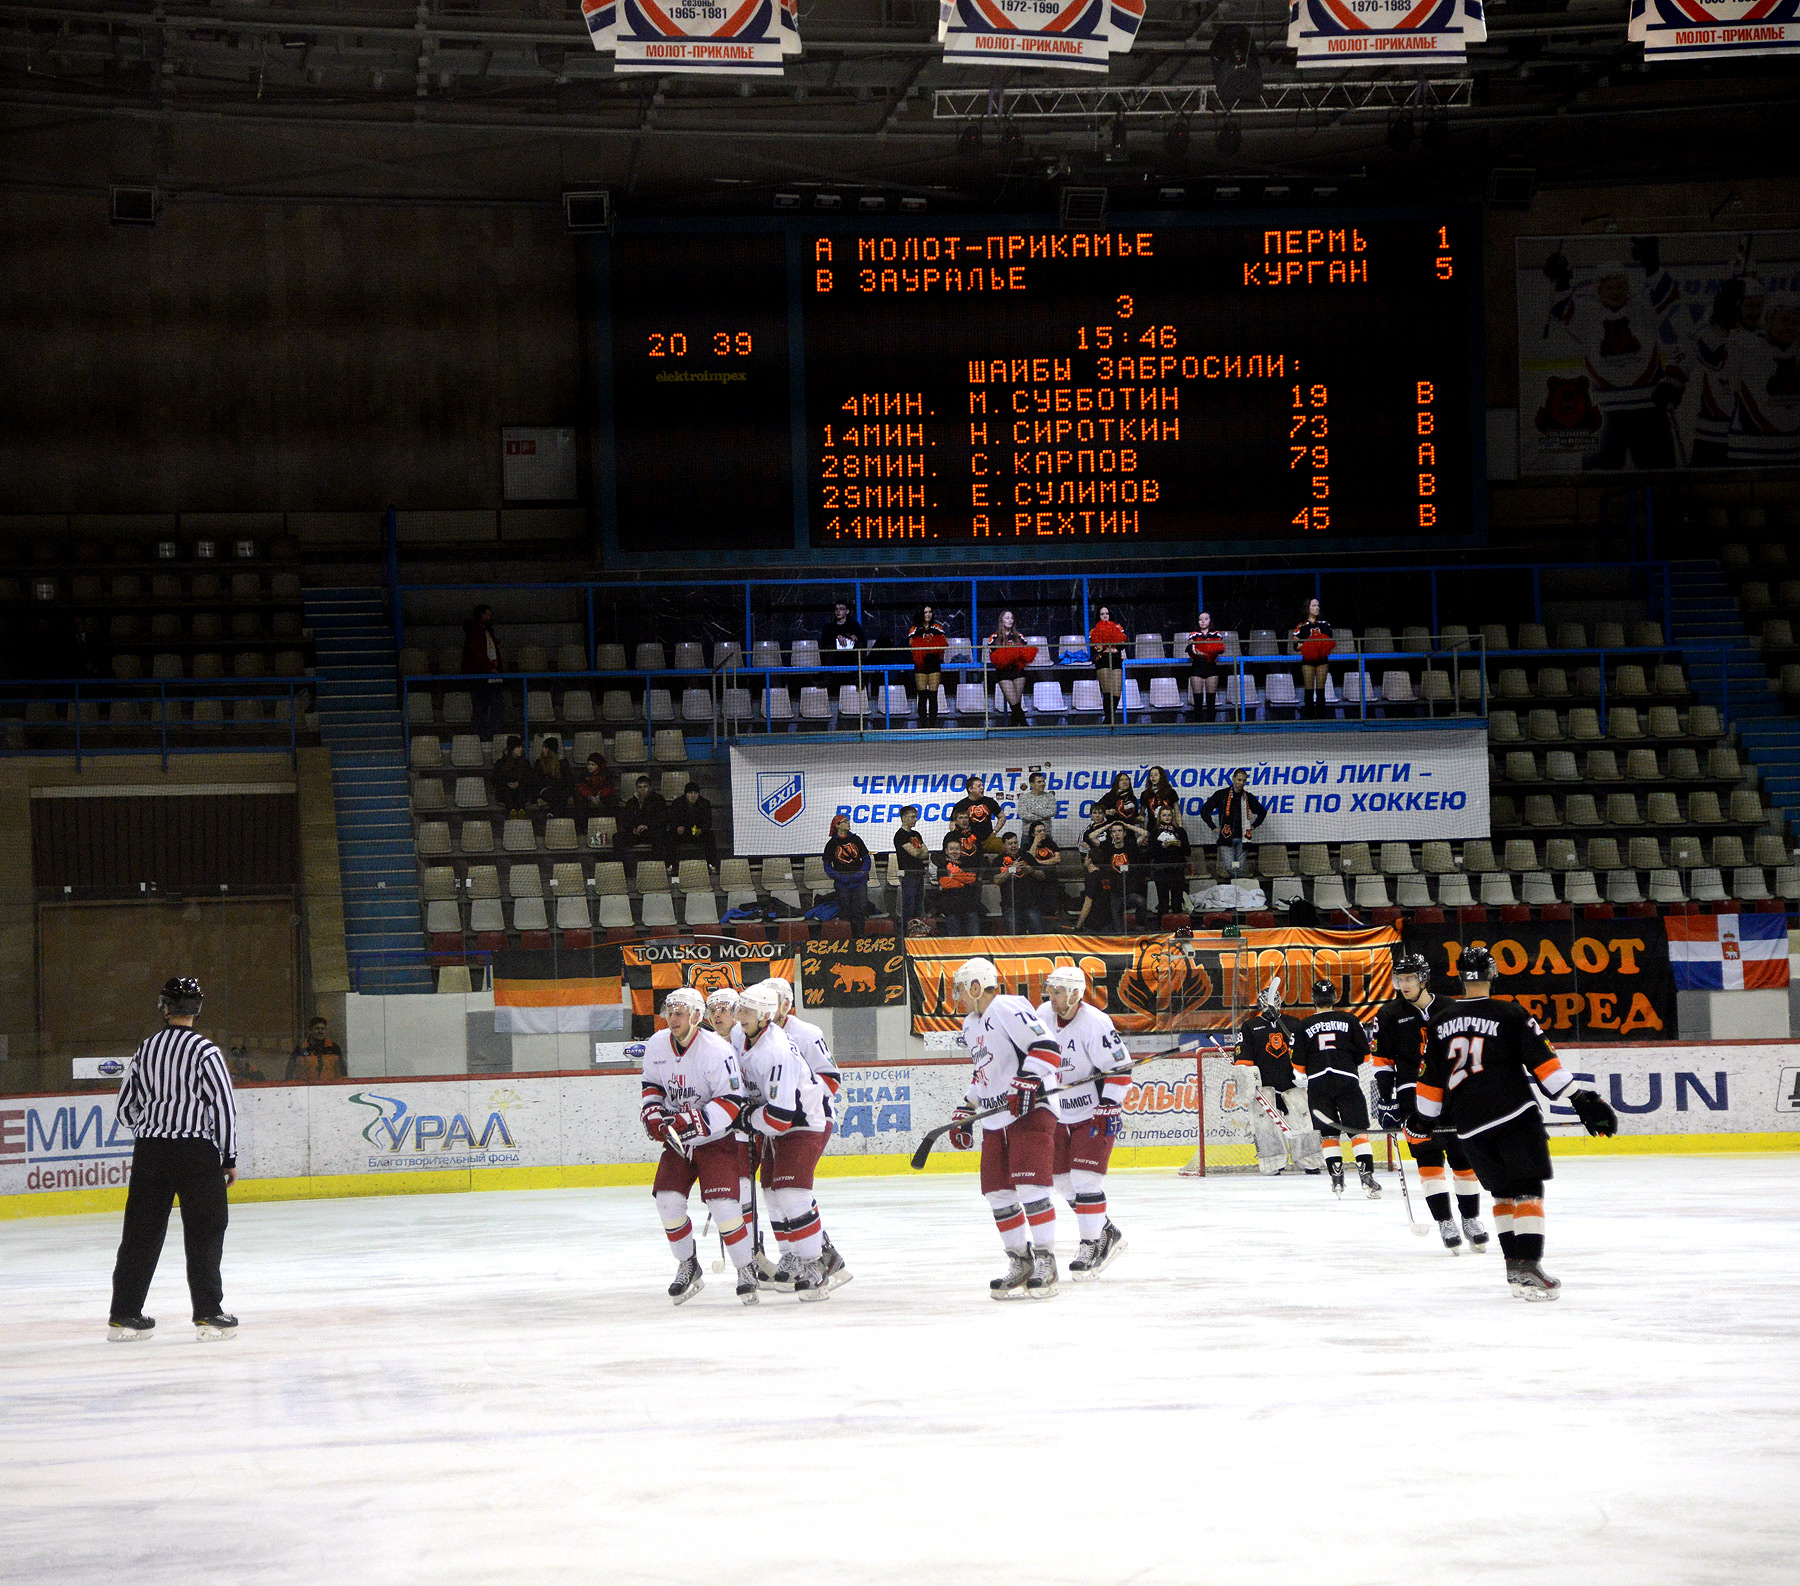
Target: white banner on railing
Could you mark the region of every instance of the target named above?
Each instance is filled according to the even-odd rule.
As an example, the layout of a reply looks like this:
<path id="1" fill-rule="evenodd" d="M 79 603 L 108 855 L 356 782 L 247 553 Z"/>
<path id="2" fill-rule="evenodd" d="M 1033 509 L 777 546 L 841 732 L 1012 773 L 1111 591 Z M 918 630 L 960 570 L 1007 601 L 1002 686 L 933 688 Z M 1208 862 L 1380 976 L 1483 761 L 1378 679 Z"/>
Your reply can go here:
<path id="1" fill-rule="evenodd" d="M 1482 0 L 1420 0 L 1397 9 L 1391 0 L 1291 0 L 1287 43 L 1297 51 L 1297 64 L 1303 68 L 1334 68 L 1373 58 L 1417 64 L 1427 62 L 1464 62 L 1468 44 L 1485 42 L 1487 36 Z"/>
<path id="2" fill-rule="evenodd" d="M 792 0 L 583 0 L 583 13 L 595 50 L 613 54 L 617 74 L 782 75 L 784 56 L 799 53 L 800 46 Z"/>
<path id="3" fill-rule="evenodd" d="M 1032 769 L 1042 769 L 1058 803 L 1054 832 L 1059 842 L 1074 842 L 1117 772 L 1125 771 L 1141 794 L 1150 765 L 1161 764 L 1181 796 L 1184 823 L 1192 840 L 1205 834 L 1199 808 L 1239 765 L 1250 769 L 1250 789 L 1270 811 L 1258 838 L 1286 842 L 1453 839 L 1489 834 L 1487 734 L 1480 726 L 1419 731 L 1299 732 L 1261 735 L 1185 734 L 1140 740 L 1128 751 L 1105 735 L 1024 742 L 935 740 L 909 743 L 903 735 L 857 741 L 815 742 L 793 733 L 732 747 L 731 772 L 735 848 L 743 855 L 787 855 L 823 850 L 832 817 L 842 811 L 874 854 L 890 851 L 903 807 L 917 804 L 927 845 L 940 843 L 968 774 L 981 774 L 1013 824 Z"/>
<path id="4" fill-rule="evenodd" d="M 1143 19 L 1145 0 L 940 0 L 938 31 L 947 65 L 1052 67 L 1105 72 L 1111 54 L 1129 51 Z"/>

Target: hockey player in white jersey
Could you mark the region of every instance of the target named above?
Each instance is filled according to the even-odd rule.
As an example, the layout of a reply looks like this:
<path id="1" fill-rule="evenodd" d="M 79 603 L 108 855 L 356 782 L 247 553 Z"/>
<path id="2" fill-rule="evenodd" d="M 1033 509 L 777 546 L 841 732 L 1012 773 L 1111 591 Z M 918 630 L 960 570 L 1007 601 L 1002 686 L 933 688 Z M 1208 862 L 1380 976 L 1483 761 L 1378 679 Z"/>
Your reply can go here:
<path id="1" fill-rule="evenodd" d="M 1760 334 L 1745 339 L 1736 358 L 1736 406 L 1728 443 L 1729 460 L 1733 466 L 1792 466 L 1800 462 L 1800 292 L 1786 290 L 1767 293 Z"/>
<path id="2" fill-rule="evenodd" d="M 796 1014 L 793 988 L 785 977 L 771 975 L 763 982 L 775 991 L 779 1004 L 776 1022 L 835 1098 L 841 1087 L 841 1074 L 820 1026 Z M 826 1231 L 820 1263 L 833 1289 L 851 1281 L 852 1275 Z M 769 1180 L 765 1173 L 764 1188 L 768 1188 Z"/>
<path id="3" fill-rule="evenodd" d="M 1689 459 L 1693 466 L 1724 466 L 1729 459 L 1729 439 L 1738 408 L 1737 390 L 1747 355 L 1760 333 L 1766 301 L 1765 289 L 1754 275 L 1744 274 L 1725 280 L 1713 299 L 1708 320 L 1695 331 L 1695 360 L 1700 376 L 1700 398 Z"/>
<path id="4" fill-rule="evenodd" d="M 1060 1046 L 1059 1093 L 1053 1098 L 1058 1116 L 1054 1160 L 1055 1187 L 1076 1215 L 1081 1251 L 1069 1265 L 1070 1276 L 1078 1281 L 1093 1281 L 1126 1246 L 1126 1240 L 1108 1216 L 1105 1178 L 1113 1146 L 1122 1129 L 1123 1103 L 1131 1083 L 1130 1074 L 1113 1072 L 1129 1066 L 1130 1058 L 1109 1016 L 1086 1000 L 1087 979 L 1080 967 L 1062 966 L 1052 971 L 1045 981 L 1046 999 L 1037 1014 Z"/>
<path id="5" fill-rule="evenodd" d="M 742 1146 L 735 1129 L 746 1098 L 738 1060 L 731 1047 L 705 1025 L 705 1005 L 698 992 L 685 986 L 669 993 L 662 1012 L 668 1027 L 655 1033 L 644 1045 L 641 1118 L 649 1136 L 664 1146 L 651 1190 L 666 1233 L 680 1266 L 668 1293 L 679 1306 L 704 1287 L 686 1202 L 695 1180 L 737 1273 L 736 1293 L 744 1304 L 757 1303 L 757 1286 L 751 1263 L 753 1245 L 738 1202 Z"/>
<path id="6" fill-rule="evenodd" d="M 733 986 L 720 986 L 707 995 L 705 1003 L 707 1027 L 732 1045 L 741 1055 L 742 1047 L 736 1013 L 740 991 Z"/>
<path id="7" fill-rule="evenodd" d="M 783 1263 L 792 1273 L 792 1291 L 805 1302 L 826 1299 L 833 1288 L 822 1267 L 822 1224 L 814 1198 L 814 1174 L 834 1124 L 831 1092 L 776 1023 L 779 1003 L 775 990 L 764 983 L 747 988 L 738 1001 L 738 1017 L 744 1039 L 743 1072 L 750 1105 L 748 1117 L 769 1160 L 770 1225 L 784 1250 Z"/>
<path id="8" fill-rule="evenodd" d="M 951 986 L 957 1008 L 964 1013 L 963 1037 L 974 1067 L 965 1100 L 952 1117 L 961 1126 L 948 1136 L 955 1149 L 973 1148 L 974 1113 L 1004 1101 L 1010 1110 L 981 1120 L 980 1187 L 992 1210 L 1009 1262 L 1007 1273 L 989 1283 L 994 1299 L 1047 1298 L 1055 1295 L 1058 1277 L 1054 1251 L 1056 1213 L 1051 1195 L 1054 1175 L 1056 1114 L 1045 1093 L 1056 1083 L 1061 1063 L 1061 1047 L 1026 998 L 1000 993 L 997 967 L 987 958 L 971 958 L 958 969 Z"/>

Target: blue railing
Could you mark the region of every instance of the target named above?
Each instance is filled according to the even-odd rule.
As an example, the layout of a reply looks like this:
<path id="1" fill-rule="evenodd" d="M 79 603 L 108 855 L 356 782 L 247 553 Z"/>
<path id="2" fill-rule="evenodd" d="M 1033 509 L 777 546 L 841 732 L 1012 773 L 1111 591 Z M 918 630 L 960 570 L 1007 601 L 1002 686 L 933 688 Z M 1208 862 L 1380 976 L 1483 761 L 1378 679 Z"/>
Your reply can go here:
<path id="1" fill-rule="evenodd" d="M 73 755 L 79 771 L 84 759 L 98 755 L 158 755 L 165 770 L 172 755 L 230 752 L 286 754 L 296 766 L 302 693 L 312 694 L 312 678 L 91 680 L 0 680 L 0 756 Z M 277 707 L 256 722 L 233 721 L 226 711 L 240 701 Z M 221 720 L 196 722 L 180 712 L 182 705 L 220 703 Z M 140 719 L 113 719 L 113 705 L 129 705 L 145 711 Z M 55 714 L 34 718 L 29 707 L 49 705 Z M 249 741 L 249 733 L 281 740 L 273 743 Z"/>
<path id="2" fill-rule="evenodd" d="M 1229 599 L 1233 582 L 1285 582 L 1320 599 L 1330 616 L 1330 586 L 1336 580 L 1424 579 L 1427 585 L 1430 631 L 1441 631 L 1441 581 L 1475 574 L 1508 575 L 1528 580 L 1533 621 L 1542 622 L 1544 574 L 1563 570 L 1625 574 L 1631 594 L 1645 602 L 1648 618 L 1666 624 L 1671 605 L 1672 563 L 1648 559 L 1623 561 L 1493 562 L 1424 566 L 1413 563 L 1241 569 L 1223 567 L 1178 574 L 958 575 L 950 572 L 899 577 L 823 576 L 811 578 L 683 580 L 665 579 L 523 583 L 470 582 L 399 585 L 396 566 L 395 633 L 397 646 L 405 647 L 405 596 L 458 593 L 487 597 L 555 591 L 575 597 L 582 611 L 588 669 L 594 670 L 597 641 L 595 599 L 635 599 L 663 590 L 689 597 L 731 590 L 741 594 L 743 647 L 748 655 L 756 642 L 758 605 L 793 607 L 795 595 L 819 597 L 801 608 L 821 613 L 846 594 L 853 614 L 863 614 L 866 596 L 915 591 L 917 601 L 941 605 L 967 597 L 967 624 L 971 634 L 981 633 L 1005 609 L 1043 605 L 1079 612 L 1080 632 L 1088 634 L 1101 604 L 1159 610 L 1186 606 L 1181 592 L 1192 579 L 1193 613 L 1209 610 L 1208 586 Z M 791 622 L 769 637 L 790 641 Z"/>

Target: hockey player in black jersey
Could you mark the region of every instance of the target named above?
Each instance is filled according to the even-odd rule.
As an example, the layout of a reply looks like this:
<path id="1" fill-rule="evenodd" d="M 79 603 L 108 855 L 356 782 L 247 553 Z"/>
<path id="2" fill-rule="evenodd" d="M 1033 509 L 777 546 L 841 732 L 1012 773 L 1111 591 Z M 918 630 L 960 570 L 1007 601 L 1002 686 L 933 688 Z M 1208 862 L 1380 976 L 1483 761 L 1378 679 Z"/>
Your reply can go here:
<path id="1" fill-rule="evenodd" d="M 1446 1128 L 1424 1137 L 1410 1130 L 1406 1122 L 1415 1112 L 1415 1089 L 1431 1013 L 1439 1004 L 1430 991 L 1430 965 L 1423 955 L 1412 952 L 1395 961 L 1392 980 L 1398 995 L 1381 1006 L 1375 1021 L 1373 1056 L 1378 1097 L 1377 1122 L 1385 1132 L 1405 1131 L 1407 1147 L 1418 1167 L 1431 1217 L 1436 1221 L 1444 1247 L 1453 1254 L 1461 1253 L 1465 1237 L 1473 1252 L 1483 1253 L 1491 1241 L 1479 1220 L 1480 1198 L 1477 1178 L 1454 1134 Z M 1450 1195 L 1446 1180 L 1446 1162 L 1454 1177 L 1459 1226 L 1451 1214 Z"/>
<path id="2" fill-rule="evenodd" d="M 1314 1175 L 1323 1169 L 1323 1160 L 1318 1151 L 1318 1138 L 1307 1114 L 1305 1089 L 1294 1084 L 1293 1045 L 1297 1030 L 1296 1022 L 1283 1013 L 1278 982 L 1273 980 L 1259 997 L 1256 1009 L 1241 1027 L 1234 1061 L 1238 1078 L 1251 1090 L 1252 1131 L 1261 1170 L 1267 1174 L 1280 1173 L 1288 1164 L 1290 1147 L 1296 1164 Z"/>
<path id="3" fill-rule="evenodd" d="M 1295 1037 L 1293 1062 L 1296 1081 L 1306 1087 L 1307 1105 L 1321 1137 L 1333 1194 L 1342 1195 L 1345 1183 L 1344 1168 L 1353 1152 L 1361 1184 L 1369 1198 L 1378 1198 L 1382 1192 L 1374 1177 L 1372 1148 L 1368 1136 L 1370 1118 L 1358 1070 L 1371 1053 L 1367 1030 L 1351 1013 L 1336 1011 L 1337 992 L 1333 981 L 1317 979 L 1312 988 L 1315 1011 L 1300 1023 Z M 1350 1150 L 1345 1152 L 1340 1141 L 1345 1134 L 1350 1135 Z"/>
<path id="4" fill-rule="evenodd" d="M 1528 1300 L 1555 1300 L 1561 1283 L 1543 1271 L 1545 1182 L 1553 1176 L 1546 1133 L 1533 1083 L 1550 1097 L 1565 1096 L 1590 1134 L 1611 1136 L 1617 1129 L 1617 1114 L 1594 1090 L 1577 1088 L 1534 1018 L 1515 1002 L 1489 997 L 1495 966 L 1486 948 L 1469 947 L 1460 960 L 1466 996 L 1433 1006 L 1423 1064 L 1416 1086 L 1417 1133 L 1427 1133 L 1446 1125 L 1453 1130 L 1493 1203 L 1494 1217 L 1513 1295 Z"/>

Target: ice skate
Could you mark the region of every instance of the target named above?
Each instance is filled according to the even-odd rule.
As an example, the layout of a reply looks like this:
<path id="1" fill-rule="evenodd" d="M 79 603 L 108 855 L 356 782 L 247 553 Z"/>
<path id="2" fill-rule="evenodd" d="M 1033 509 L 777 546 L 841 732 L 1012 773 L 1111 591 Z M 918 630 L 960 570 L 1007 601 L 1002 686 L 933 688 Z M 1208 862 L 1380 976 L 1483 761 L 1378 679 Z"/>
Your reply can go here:
<path id="1" fill-rule="evenodd" d="M 753 1261 L 737 1269 L 735 1291 L 741 1303 L 747 1306 L 759 1304 L 759 1281 Z"/>
<path id="2" fill-rule="evenodd" d="M 1026 1297 L 1033 1299 L 1054 1298 L 1058 1287 L 1058 1271 L 1054 1252 L 1047 1250 L 1034 1250 L 1032 1256 L 1032 1271 L 1025 1285 Z"/>
<path id="3" fill-rule="evenodd" d="M 1337 1160 L 1327 1161 L 1326 1167 L 1330 1180 L 1331 1190 L 1334 1196 L 1343 1196 L 1345 1186 L 1345 1178 L 1343 1164 Z"/>
<path id="4" fill-rule="evenodd" d="M 201 1341 L 228 1339 L 234 1337 L 239 1324 L 238 1318 L 221 1310 L 205 1317 L 195 1318 L 196 1338 Z"/>
<path id="5" fill-rule="evenodd" d="M 990 1282 L 990 1293 L 995 1300 L 1012 1300 L 1023 1296 L 1025 1283 L 1033 1275 L 1033 1257 L 1029 1246 L 1022 1249 L 1007 1251 L 1008 1269 L 1006 1273 Z"/>
<path id="6" fill-rule="evenodd" d="M 1365 1159 L 1358 1162 L 1358 1171 L 1359 1181 L 1367 1197 L 1371 1199 L 1382 1197 L 1382 1190 L 1376 1180 L 1372 1160 Z"/>
<path id="7" fill-rule="evenodd" d="M 108 1318 L 108 1340 L 115 1342 L 135 1341 L 148 1337 L 155 1326 L 154 1319 L 139 1315 Z"/>
<path id="8" fill-rule="evenodd" d="M 1104 1225 L 1099 1239 L 1082 1241 L 1080 1255 L 1068 1265 L 1071 1277 L 1077 1281 L 1093 1281 L 1127 1245 L 1123 1234 L 1108 1220 Z"/>
<path id="9" fill-rule="evenodd" d="M 803 1302 L 816 1302 L 830 1298 L 831 1286 L 823 1268 L 822 1259 L 802 1259 L 795 1262 L 794 1277 L 794 1293 Z"/>
<path id="10" fill-rule="evenodd" d="M 834 1290 L 852 1281 L 853 1275 L 847 1267 L 840 1254 L 827 1238 L 824 1244 L 821 1265 L 828 1288 Z"/>
<path id="11" fill-rule="evenodd" d="M 1444 1248 L 1452 1255 L 1462 1254 L 1463 1238 L 1453 1219 L 1446 1218 L 1438 1221 L 1437 1226 Z"/>
<path id="12" fill-rule="evenodd" d="M 791 1294 L 794 1289 L 794 1259 L 788 1252 L 784 1251 L 777 1263 L 770 1263 L 765 1256 L 759 1255 L 756 1262 L 758 1283 L 763 1287 L 782 1294 Z"/>
<path id="13" fill-rule="evenodd" d="M 671 1284 L 668 1291 L 675 1304 L 680 1306 L 703 1289 L 704 1282 L 699 1261 L 696 1256 L 690 1256 L 681 1262 L 675 1279 Z"/>
<path id="14" fill-rule="evenodd" d="M 1520 1260 L 1509 1264 L 1508 1280 L 1514 1297 L 1528 1301 L 1552 1301 L 1558 1298 L 1561 1286 L 1560 1281 L 1543 1271 L 1541 1264 L 1538 1260 Z"/>
<path id="15" fill-rule="evenodd" d="M 776 1277 L 781 1271 L 781 1264 L 770 1259 L 763 1250 L 758 1249 L 753 1258 L 753 1266 L 760 1281 L 767 1283 Z"/>
<path id="16" fill-rule="evenodd" d="M 1469 1217 L 1462 1219 L 1462 1231 L 1468 1241 L 1472 1253 L 1483 1253 L 1489 1248 L 1490 1236 L 1478 1218 Z"/>

